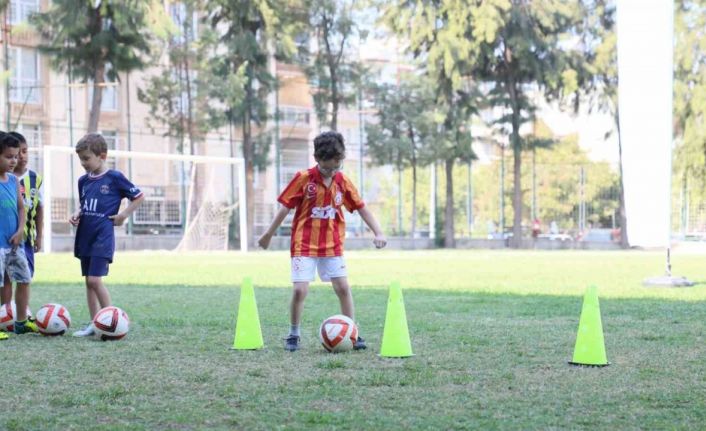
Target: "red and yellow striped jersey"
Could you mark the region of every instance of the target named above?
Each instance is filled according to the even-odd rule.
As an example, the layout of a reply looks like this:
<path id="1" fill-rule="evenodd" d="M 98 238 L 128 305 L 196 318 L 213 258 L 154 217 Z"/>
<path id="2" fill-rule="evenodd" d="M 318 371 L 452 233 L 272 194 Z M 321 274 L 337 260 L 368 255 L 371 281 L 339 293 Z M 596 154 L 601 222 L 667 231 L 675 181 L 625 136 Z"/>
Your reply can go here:
<path id="1" fill-rule="evenodd" d="M 326 187 L 319 171 L 316 166 L 305 171 L 298 172 L 278 198 L 278 202 L 288 208 L 296 208 L 292 224 L 291 241 L 291 256 L 329 257 L 342 255 L 345 236 L 345 220 L 342 207 L 346 208 L 350 213 L 366 206 L 353 183 L 341 172 L 337 172 L 334 176 L 329 187 Z"/>

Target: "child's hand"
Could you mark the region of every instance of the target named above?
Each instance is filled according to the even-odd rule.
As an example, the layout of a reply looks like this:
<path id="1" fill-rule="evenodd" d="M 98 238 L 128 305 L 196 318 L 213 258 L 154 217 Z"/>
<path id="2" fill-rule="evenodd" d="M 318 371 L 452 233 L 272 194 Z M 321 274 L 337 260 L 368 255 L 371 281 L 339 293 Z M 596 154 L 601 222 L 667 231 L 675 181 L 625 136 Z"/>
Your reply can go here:
<path id="1" fill-rule="evenodd" d="M 37 252 L 41 251 L 42 245 L 42 237 L 38 235 L 35 239 L 34 250 L 36 252 Z"/>
<path id="2" fill-rule="evenodd" d="M 112 220 L 113 220 L 115 226 L 122 226 L 127 217 L 121 213 L 119 213 L 119 214 L 107 217 Z"/>
<path id="3" fill-rule="evenodd" d="M 23 232 L 18 232 L 13 235 L 12 236 L 9 241 L 12 246 L 12 250 L 14 251 L 17 249 L 21 242 L 23 237 Z"/>
<path id="4" fill-rule="evenodd" d="M 382 248 L 386 246 L 387 242 L 385 235 L 381 234 L 379 234 L 374 238 L 373 242 L 376 248 Z"/>
<path id="5" fill-rule="evenodd" d="M 80 219 L 81 213 L 79 212 L 75 212 L 77 213 L 72 214 L 69 220 L 69 223 L 73 226 L 78 226 Z"/>
<path id="6" fill-rule="evenodd" d="M 267 233 L 265 233 L 260 237 L 258 241 L 258 245 L 264 249 L 268 249 L 272 236 Z"/>

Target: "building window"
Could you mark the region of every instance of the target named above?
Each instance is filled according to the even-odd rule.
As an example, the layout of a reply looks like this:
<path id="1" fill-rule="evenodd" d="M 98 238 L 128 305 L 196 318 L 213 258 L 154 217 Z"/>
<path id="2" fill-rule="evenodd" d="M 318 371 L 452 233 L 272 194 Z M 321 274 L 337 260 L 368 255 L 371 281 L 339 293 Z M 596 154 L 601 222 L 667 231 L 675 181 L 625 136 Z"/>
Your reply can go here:
<path id="1" fill-rule="evenodd" d="M 280 120 L 281 124 L 286 125 L 296 125 L 300 127 L 308 127 L 310 119 L 310 110 L 305 108 L 281 106 L 280 109 Z"/>
<path id="2" fill-rule="evenodd" d="M 41 173 L 43 169 L 41 162 L 42 162 L 42 152 L 41 154 L 42 145 L 41 130 L 39 125 L 25 124 L 19 124 L 16 131 L 23 135 L 28 145 L 29 153 L 29 157 L 28 168 Z"/>
<path id="3" fill-rule="evenodd" d="M 119 84 L 117 81 L 110 81 L 107 73 L 110 66 L 106 64 L 106 72 L 104 76 L 104 85 L 102 86 L 102 90 L 101 111 L 111 111 L 113 112 L 118 110 L 118 99 L 117 95 Z M 93 95 L 93 81 L 89 81 L 88 85 L 89 89 L 88 94 L 88 106 L 90 107 Z"/>
<path id="4" fill-rule="evenodd" d="M 12 0 L 10 6 L 10 24 L 15 25 L 27 22 L 31 14 L 38 13 L 39 11 L 39 0 Z"/>
<path id="5" fill-rule="evenodd" d="M 115 131 L 102 131 L 101 133 L 105 140 L 107 145 L 108 150 L 108 154 L 107 163 L 109 169 L 117 169 L 117 159 L 115 156 L 111 156 L 111 150 L 115 150 L 118 149 L 119 139 L 118 133 Z"/>
<path id="6" fill-rule="evenodd" d="M 19 48 L 10 48 L 9 53 L 9 59 L 11 67 L 11 78 L 10 101 L 20 103 L 39 103 L 40 99 L 41 91 L 39 79 L 39 57 L 37 51 L 33 49 Z"/>

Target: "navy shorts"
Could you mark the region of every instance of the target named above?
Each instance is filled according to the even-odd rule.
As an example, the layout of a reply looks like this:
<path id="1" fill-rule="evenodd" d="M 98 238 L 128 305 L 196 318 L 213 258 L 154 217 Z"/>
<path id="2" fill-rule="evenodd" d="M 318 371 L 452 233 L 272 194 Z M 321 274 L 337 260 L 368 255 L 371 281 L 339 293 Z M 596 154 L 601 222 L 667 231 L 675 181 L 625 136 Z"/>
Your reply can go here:
<path id="1" fill-rule="evenodd" d="M 98 257 L 94 257 L 91 256 L 87 257 L 80 257 L 81 264 L 82 276 L 91 276 L 100 277 L 107 276 L 109 271 L 109 267 L 110 261 L 108 258 Z"/>
<path id="2" fill-rule="evenodd" d="M 32 245 L 31 245 L 29 241 L 24 242 L 24 249 L 30 272 L 30 273 L 33 277 L 35 269 L 34 260 L 34 249 Z"/>

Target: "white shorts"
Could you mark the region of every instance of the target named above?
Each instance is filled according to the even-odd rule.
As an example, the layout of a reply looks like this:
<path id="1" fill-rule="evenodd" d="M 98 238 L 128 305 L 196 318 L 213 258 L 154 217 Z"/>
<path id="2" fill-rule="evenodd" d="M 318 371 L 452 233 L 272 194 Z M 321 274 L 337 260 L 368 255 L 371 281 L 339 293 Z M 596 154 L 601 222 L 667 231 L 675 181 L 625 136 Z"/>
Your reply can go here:
<path id="1" fill-rule="evenodd" d="M 301 257 L 291 257 L 291 276 L 292 282 L 310 282 L 315 280 L 315 270 L 318 270 L 320 281 L 329 282 L 332 278 L 347 277 L 347 271 L 345 261 L 342 256 L 330 257 L 309 257 L 301 256 Z"/>

